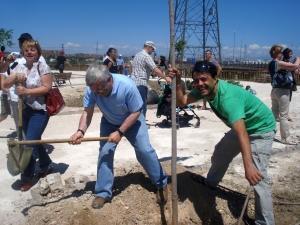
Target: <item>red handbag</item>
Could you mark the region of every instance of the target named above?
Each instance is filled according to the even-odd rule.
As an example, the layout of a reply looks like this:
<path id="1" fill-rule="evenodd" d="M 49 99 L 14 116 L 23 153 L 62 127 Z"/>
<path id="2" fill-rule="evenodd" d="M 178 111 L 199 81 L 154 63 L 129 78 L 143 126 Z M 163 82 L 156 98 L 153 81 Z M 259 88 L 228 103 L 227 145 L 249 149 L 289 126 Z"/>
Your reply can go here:
<path id="1" fill-rule="evenodd" d="M 65 104 L 63 97 L 60 92 L 58 88 L 53 88 L 47 93 L 46 98 L 46 109 L 48 113 L 49 116 L 52 116 L 57 114 L 64 108 Z"/>

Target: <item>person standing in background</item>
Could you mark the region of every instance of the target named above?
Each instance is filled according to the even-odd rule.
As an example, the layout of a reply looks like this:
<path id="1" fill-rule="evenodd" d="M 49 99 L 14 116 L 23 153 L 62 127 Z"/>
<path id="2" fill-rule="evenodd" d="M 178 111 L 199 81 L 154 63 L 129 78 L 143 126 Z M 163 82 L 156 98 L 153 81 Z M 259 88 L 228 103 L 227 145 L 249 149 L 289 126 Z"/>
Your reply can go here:
<path id="1" fill-rule="evenodd" d="M 109 48 L 106 54 L 109 56 L 104 60 L 103 65 L 107 66 L 109 70 L 109 72 L 114 73 L 119 73 L 117 62 L 117 58 L 118 54 L 117 49 L 113 48 Z"/>
<path id="2" fill-rule="evenodd" d="M 124 70 L 124 60 L 121 54 L 120 54 L 116 60 L 117 61 L 118 71 L 119 74 L 123 74 Z"/>
<path id="3" fill-rule="evenodd" d="M 61 51 L 60 51 L 59 55 L 58 55 L 56 60 L 57 62 L 56 68 L 59 70 L 59 73 L 63 73 L 66 59 L 65 55 L 63 50 Z"/>
<path id="4" fill-rule="evenodd" d="M 146 118 L 147 105 L 148 85 L 149 78 L 151 74 L 157 75 L 158 76 L 164 79 L 169 83 L 171 83 L 172 79 L 168 77 L 166 77 L 162 71 L 158 68 L 151 56 L 151 55 L 156 49 L 154 42 L 150 41 L 146 41 L 144 44 L 143 50 L 136 54 L 133 60 L 132 65 L 132 72 L 131 77 L 134 81 L 135 82 L 140 93 L 143 101 L 143 105 L 142 112 L 143 113 L 145 118 Z"/>
<path id="5" fill-rule="evenodd" d="M 290 100 L 290 91 L 293 85 L 292 76 L 290 72 L 299 69 L 300 58 L 297 58 L 294 64 L 292 63 L 282 61 L 282 51 L 283 47 L 279 45 L 273 45 L 270 50 L 270 55 L 272 59 L 269 65 L 269 71 L 271 78 L 272 91 L 271 92 L 272 107 L 272 111 L 276 120 L 280 122 L 280 128 L 281 142 L 284 144 L 296 145 L 295 141 L 291 139 L 289 128 L 288 120 Z"/>
<path id="6" fill-rule="evenodd" d="M 283 61 L 292 63 L 296 63 L 294 62 L 298 59 L 294 56 L 293 55 L 293 51 L 291 49 L 287 48 L 285 48 L 282 53 L 283 53 Z M 291 82 L 293 82 L 290 92 L 290 101 L 291 103 L 292 95 L 293 91 L 297 91 L 297 85 L 295 77 L 295 72 L 296 74 L 297 70 L 295 71 L 289 72 L 291 73 L 291 77 L 293 81 Z M 289 115 L 288 120 L 288 121 L 292 122 L 293 121 L 290 117 Z"/>
<path id="7" fill-rule="evenodd" d="M 0 62 L 3 62 L 5 55 L 4 50 L 5 52 L 5 46 L 1 46 L 0 55 Z"/>
<path id="8" fill-rule="evenodd" d="M 1 73 L 0 76 L 0 99 L 1 101 L 0 122 L 6 119 L 11 112 L 10 113 L 10 109 L 8 99 L 8 90 L 3 88 L 3 82 L 5 78 L 5 74 L 3 73 Z M 5 60 L 5 55 L 4 50 L 5 52 L 5 47 L 3 46 L 1 46 L 0 57 L 0 63 L 3 63 Z"/>

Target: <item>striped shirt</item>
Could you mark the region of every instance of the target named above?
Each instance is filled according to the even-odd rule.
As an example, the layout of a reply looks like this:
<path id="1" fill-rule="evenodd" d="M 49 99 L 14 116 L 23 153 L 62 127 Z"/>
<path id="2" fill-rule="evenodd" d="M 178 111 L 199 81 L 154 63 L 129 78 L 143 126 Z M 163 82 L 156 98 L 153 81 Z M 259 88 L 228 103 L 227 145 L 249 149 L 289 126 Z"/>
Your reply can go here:
<path id="1" fill-rule="evenodd" d="M 150 55 L 144 50 L 143 50 L 138 53 L 135 56 L 132 63 L 132 73 L 131 77 L 137 85 L 142 85 L 147 86 L 147 83 L 151 74 L 153 70 L 157 67 Z"/>

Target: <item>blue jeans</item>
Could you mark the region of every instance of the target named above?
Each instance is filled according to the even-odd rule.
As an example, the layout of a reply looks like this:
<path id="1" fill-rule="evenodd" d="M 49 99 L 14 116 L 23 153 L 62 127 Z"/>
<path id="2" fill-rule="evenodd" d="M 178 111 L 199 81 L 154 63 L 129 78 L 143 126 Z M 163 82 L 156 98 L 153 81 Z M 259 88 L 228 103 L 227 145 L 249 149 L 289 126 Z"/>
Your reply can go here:
<path id="1" fill-rule="evenodd" d="M 146 118 L 147 104 L 147 103 L 148 87 L 143 85 L 138 85 L 137 87 L 139 92 L 141 96 L 143 101 L 142 112 L 145 118 Z"/>
<path id="2" fill-rule="evenodd" d="M 256 167 L 260 172 L 262 174 L 263 178 L 259 183 L 254 186 L 255 198 L 255 225 L 275 225 L 272 202 L 271 184 L 271 180 L 268 175 L 267 171 L 268 165 L 272 150 L 272 146 L 275 133 L 274 131 L 266 133 L 262 134 L 255 134 L 249 135 L 252 153 L 252 158 L 253 162 Z M 212 158 L 212 165 L 208 173 L 207 178 L 207 182 L 211 185 L 215 186 L 221 181 L 230 163 L 235 156 L 239 154 L 241 150 L 237 135 L 232 129 L 226 134 L 216 146 Z"/>
<path id="3" fill-rule="evenodd" d="M 43 133 L 49 121 L 49 117 L 46 111 L 40 110 L 34 110 L 28 106 L 23 110 L 23 128 L 26 140 L 40 140 Z M 33 149 L 31 159 L 29 164 L 25 170 L 21 175 L 21 180 L 26 181 L 30 181 L 34 177 L 36 162 L 37 158 L 39 161 L 40 169 L 43 170 L 47 169 L 51 162 L 51 160 L 48 154 L 45 149 L 42 145 L 30 145 Z"/>
<path id="4" fill-rule="evenodd" d="M 141 114 L 139 118 L 133 126 L 127 131 L 126 130 L 125 136 L 130 143 L 134 148 L 136 154 L 136 158 L 143 167 L 151 180 L 158 188 L 164 187 L 167 183 L 167 177 L 164 172 L 161 166 L 156 153 L 149 141 L 148 130 L 145 121 L 144 116 Z M 98 161 L 97 174 L 97 178 L 95 188 L 95 192 L 97 196 L 107 199 L 110 199 L 112 196 L 112 190 L 114 178 L 113 167 L 114 155 L 117 144 L 105 141 L 101 141 L 100 144 Z M 110 123 L 103 117 L 102 118 L 100 128 L 100 136 L 109 136 L 112 132 L 116 131 L 119 126 L 114 125 Z"/>

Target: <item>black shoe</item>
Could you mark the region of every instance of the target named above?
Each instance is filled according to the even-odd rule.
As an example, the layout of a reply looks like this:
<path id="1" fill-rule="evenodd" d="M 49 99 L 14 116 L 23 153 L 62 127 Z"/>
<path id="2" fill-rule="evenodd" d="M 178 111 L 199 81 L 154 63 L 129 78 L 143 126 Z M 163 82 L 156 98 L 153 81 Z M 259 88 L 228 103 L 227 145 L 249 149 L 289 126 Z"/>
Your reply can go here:
<path id="1" fill-rule="evenodd" d="M 53 173 L 53 166 L 52 168 L 51 164 L 45 169 L 41 169 L 38 173 L 37 177 L 39 178 L 43 178 L 52 173 Z"/>

